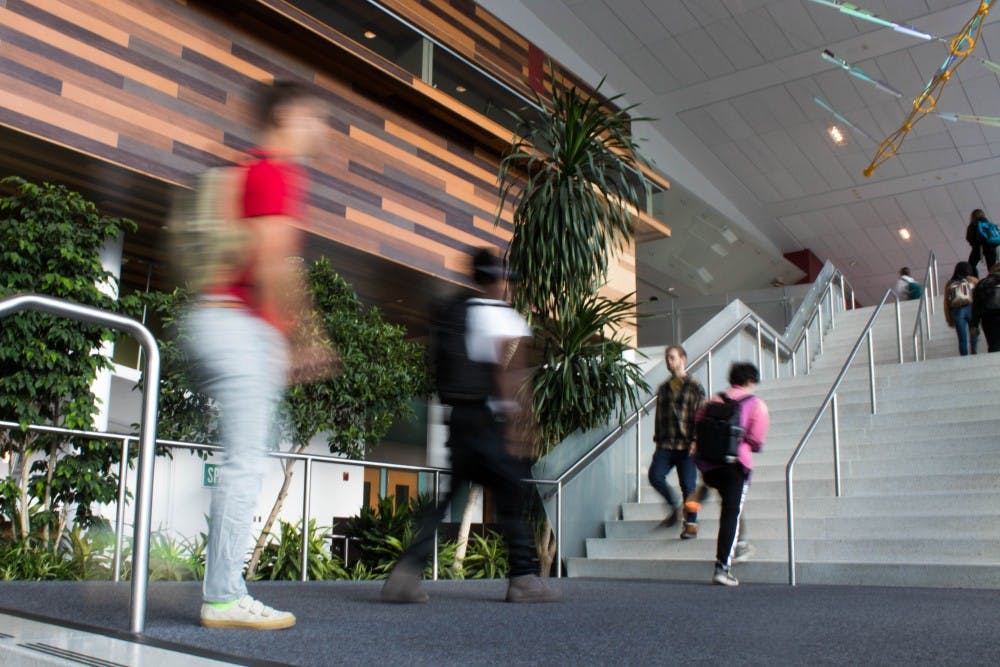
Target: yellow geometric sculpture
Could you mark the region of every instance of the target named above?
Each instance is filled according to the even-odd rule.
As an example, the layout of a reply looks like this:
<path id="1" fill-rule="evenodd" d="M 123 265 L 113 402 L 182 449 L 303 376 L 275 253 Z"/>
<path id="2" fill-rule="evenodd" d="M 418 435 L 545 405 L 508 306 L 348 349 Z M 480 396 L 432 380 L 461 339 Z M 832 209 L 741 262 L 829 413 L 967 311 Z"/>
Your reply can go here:
<path id="1" fill-rule="evenodd" d="M 866 177 L 870 177 L 879 166 L 896 154 L 907 135 L 920 120 L 929 113 L 933 113 L 942 90 L 958 67 L 967 58 L 974 48 L 981 34 L 984 19 L 991 7 L 992 0 L 982 0 L 975 14 L 955 37 L 949 42 L 949 56 L 936 73 L 925 89 L 913 102 L 913 109 L 900 127 L 880 144 L 875 156 L 870 164 L 863 172 Z"/>

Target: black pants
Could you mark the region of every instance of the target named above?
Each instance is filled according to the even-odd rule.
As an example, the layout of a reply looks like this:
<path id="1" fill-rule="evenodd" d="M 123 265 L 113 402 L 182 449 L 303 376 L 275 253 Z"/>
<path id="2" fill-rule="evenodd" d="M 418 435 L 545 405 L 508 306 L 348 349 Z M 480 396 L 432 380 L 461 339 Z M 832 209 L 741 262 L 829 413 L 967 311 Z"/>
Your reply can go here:
<path id="1" fill-rule="evenodd" d="M 485 405 L 455 406 L 451 415 L 448 445 L 451 451 L 453 473 L 450 491 L 435 509 L 420 519 L 412 546 L 400 557 L 400 562 L 422 569 L 433 552 L 433 539 L 435 530 L 442 521 L 456 490 L 472 482 L 492 490 L 495 496 L 501 529 L 507 544 L 511 577 L 538 573 L 537 555 L 531 530 L 526 517 L 527 505 L 530 495 L 530 486 L 521 480 L 530 475 L 530 467 L 524 462 L 509 455 L 504 448 L 504 426 Z"/>
<path id="2" fill-rule="evenodd" d="M 978 271 L 977 266 L 982 256 L 986 261 L 986 270 L 984 275 L 989 275 L 990 269 L 993 265 L 997 263 L 997 246 L 992 246 L 984 244 L 973 246 L 969 256 L 969 262 L 972 267 L 974 273 L 978 276 Z"/>
<path id="3" fill-rule="evenodd" d="M 980 322 L 983 334 L 985 335 L 989 353 L 1000 351 L 1000 314 L 989 313 L 983 315 Z"/>
<path id="4" fill-rule="evenodd" d="M 739 536 L 739 529 L 744 502 L 749 486 L 749 475 L 745 468 L 739 463 L 725 465 L 702 472 L 704 482 L 719 491 L 721 498 L 720 522 L 716 552 L 716 565 L 728 570 L 731 566 L 736 542 Z"/>

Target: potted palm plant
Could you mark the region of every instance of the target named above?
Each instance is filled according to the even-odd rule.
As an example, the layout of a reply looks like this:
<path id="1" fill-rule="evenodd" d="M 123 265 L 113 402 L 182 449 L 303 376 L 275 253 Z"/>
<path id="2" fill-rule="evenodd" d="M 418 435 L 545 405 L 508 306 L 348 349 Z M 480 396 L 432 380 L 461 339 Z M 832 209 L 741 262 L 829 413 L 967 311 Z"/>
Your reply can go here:
<path id="1" fill-rule="evenodd" d="M 529 388 L 531 404 L 537 421 L 536 454 L 543 455 L 576 430 L 598 427 L 634 409 L 647 388 L 638 365 L 625 356 L 630 346 L 622 329 L 635 321 L 634 293 L 615 299 L 600 294 L 614 260 L 632 241 L 632 221 L 640 206 L 646 183 L 638 166 L 638 151 L 631 134 L 631 122 L 628 110 L 612 108 L 618 96 L 604 102 L 584 95 L 575 88 L 561 88 L 553 82 L 551 103 L 538 98 L 539 112 L 516 114 L 519 132 L 502 159 L 499 171 L 501 210 L 508 201 L 513 204 L 513 235 L 508 251 L 509 266 L 521 279 L 513 296 L 514 305 L 527 316 L 533 328 L 537 362 Z M 538 551 L 545 573 L 554 555 L 549 524 L 542 521 Z"/>

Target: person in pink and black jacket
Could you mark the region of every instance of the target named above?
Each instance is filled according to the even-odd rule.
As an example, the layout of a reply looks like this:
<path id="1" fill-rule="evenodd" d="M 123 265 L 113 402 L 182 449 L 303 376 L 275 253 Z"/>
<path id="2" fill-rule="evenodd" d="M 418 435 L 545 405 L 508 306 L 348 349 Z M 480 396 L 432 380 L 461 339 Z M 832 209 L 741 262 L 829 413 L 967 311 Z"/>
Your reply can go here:
<path id="1" fill-rule="evenodd" d="M 769 415 L 765 401 L 752 394 L 760 380 L 758 368 L 750 363 L 733 363 L 729 375 L 730 386 L 723 394 L 727 399 L 739 402 L 741 435 L 737 450 L 736 460 L 728 463 L 712 463 L 696 458 L 696 463 L 701 471 L 704 482 L 718 491 L 722 499 L 719 531 L 717 541 L 715 570 L 713 583 L 736 587 L 739 583 L 731 571 L 733 563 L 748 559 L 750 546 L 740 541 L 743 508 L 749 487 L 753 462 L 753 453 L 762 450 L 769 427 Z M 714 396 L 707 403 L 723 402 L 722 396 Z M 695 421 L 700 421 L 705 411 L 703 404 Z"/>

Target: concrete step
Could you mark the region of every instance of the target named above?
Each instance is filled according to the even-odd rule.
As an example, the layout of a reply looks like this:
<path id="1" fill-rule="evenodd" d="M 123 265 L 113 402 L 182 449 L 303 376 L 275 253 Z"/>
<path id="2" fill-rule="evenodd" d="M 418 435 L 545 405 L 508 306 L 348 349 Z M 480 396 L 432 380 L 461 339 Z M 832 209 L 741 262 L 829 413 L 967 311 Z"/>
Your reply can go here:
<path id="1" fill-rule="evenodd" d="M 975 516 L 962 513 L 929 517 L 921 516 L 892 516 L 864 515 L 856 517 L 818 518 L 796 518 L 795 532 L 797 538 L 850 540 L 860 538 L 959 539 L 976 533 L 984 539 L 1000 540 L 1000 507 L 991 515 Z M 671 528 L 662 528 L 657 520 L 615 521 L 605 523 L 605 539 L 640 539 L 679 540 L 681 525 Z M 753 513 L 749 501 L 746 508 L 746 535 L 753 541 L 760 539 L 782 540 L 787 538 L 787 524 L 784 512 L 763 517 L 759 512 Z M 698 517 L 699 535 L 696 541 L 706 541 L 714 544 L 719 524 L 718 518 L 719 506 L 716 502 L 704 506 Z"/>
<path id="2" fill-rule="evenodd" d="M 855 562 L 860 560 L 901 563 L 918 563 L 958 561 L 999 565 L 996 536 L 985 538 L 960 537 L 945 539 L 939 537 L 925 538 L 914 538 L 879 536 L 857 537 L 850 539 L 811 539 L 796 535 L 795 546 L 797 559 L 832 562 Z M 586 553 L 589 558 L 698 560 L 711 562 L 715 554 L 714 540 L 697 540 L 661 539 L 621 539 L 591 538 L 586 541 Z M 750 534 L 750 541 L 756 549 L 755 559 L 778 561 L 787 558 L 787 538 L 765 539 Z"/>
<path id="3" fill-rule="evenodd" d="M 872 516 L 900 516 L 931 517 L 964 514 L 979 516 L 992 516 L 1000 506 L 1000 490 L 958 492 L 950 491 L 922 491 L 882 496 L 864 492 L 852 495 L 834 496 L 831 483 L 827 488 L 827 495 L 806 496 L 799 493 L 800 485 L 795 483 L 795 511 L 797 519 Z M 748 516 L 783 516 L 786 509 L 785 495 L 770 497 L 757 494 L 757 489 L 752 486 L 746 502 Z M 665 515 L 665 505 L 661 502 L 622 503 L 622 518 L 627 521 L 634 520 L 662 520 Z M 718 501 L 710 501 L 707 507 Z"/>
<path id="4" fill-rule="evenodd" d="M 955 561 L 947 564 L 933 563 L 832 562 L 797 560 L 796 569 L 797 583 L 805 585 L 847 585 L 999 589 L 1000 585 L 1000 565 Z M 571 558 L 567 560 L 567 576 L 619 579 L 643 579 L 710 582 L 713 572 L 713 559 L 695 560 L 601 559 Z M 759 559 L 735 565 L 734 572 L 742 584 L 755 583 L 788 584 L 788 565 L 786 559 L 767 561 Z"/>

